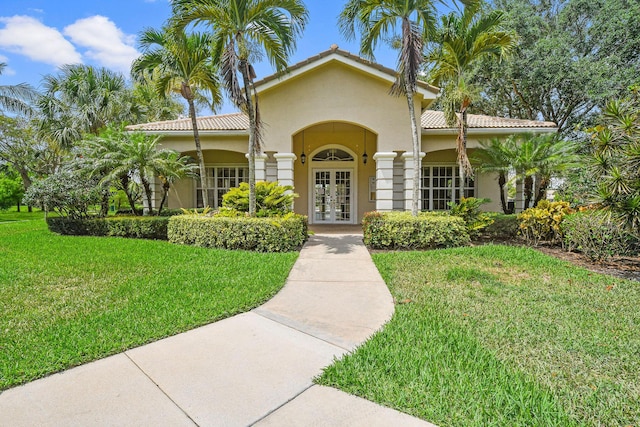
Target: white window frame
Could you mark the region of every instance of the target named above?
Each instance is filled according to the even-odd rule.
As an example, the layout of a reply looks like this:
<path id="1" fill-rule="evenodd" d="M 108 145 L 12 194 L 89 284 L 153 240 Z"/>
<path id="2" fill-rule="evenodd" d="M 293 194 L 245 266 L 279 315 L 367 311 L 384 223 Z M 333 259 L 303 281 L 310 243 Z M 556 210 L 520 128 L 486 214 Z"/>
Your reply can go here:
<path id="1" fill-rule="evenodd" d="M 461 190 L 467 190 L 470 197 L 475 197 L 477 193 L 477 180 L 472 180 L 472 185 L 468 185 L 461 189 L 459 183 L 459 169 L 457 164 L 447 163 L 423 163 L 422 167 L 421 182 L 421 202 L 422 210 L 435 211 L 449 210 L 448 202 L 459 202 L 461 195 L 463 194 Z M 440 168 L 451 168 L 451 175 L 439 175 L 437 176 L 446 178 L 450 176 L 450 181 L 447 186 L 433 186 L 434 170 Z M 449 191 L 449 196 L 445 198 L 439 197 L 434 197 L 434 193 L 438 191 Z M 424 182 L 428 177 L 428 182 Z M 470 178 L 466 178 L 467 183 Z M 425 170 L 429 171 L 428 175 Z"/>
<path id="2" fill-rule="evenodd" d="M 208 200 L 214 202 L 209 205 L 214 210 L 222 205 L 222 195 L 229 191 L 232 188 L 238 187 L 241 182 L 248 182 L 248 165 L 244 164 L 217 164 L 213 165 L 205 165 L 207 183 L 208 189 Z M 196 178 L 195 189 L 195 194 L 194 199 L 198 208 L 198 200 L 201 189 L 201 181 Z M 219 172 L 224 169 L 235 169 L 235 177 L 228 177 L 220 176 Z M 228 185 L 219 186 L 219 179 L 225 179 L 225 178 L 229 179 Z M 243 170 L 243 176 L 239 177 L 239 170 Z"/>

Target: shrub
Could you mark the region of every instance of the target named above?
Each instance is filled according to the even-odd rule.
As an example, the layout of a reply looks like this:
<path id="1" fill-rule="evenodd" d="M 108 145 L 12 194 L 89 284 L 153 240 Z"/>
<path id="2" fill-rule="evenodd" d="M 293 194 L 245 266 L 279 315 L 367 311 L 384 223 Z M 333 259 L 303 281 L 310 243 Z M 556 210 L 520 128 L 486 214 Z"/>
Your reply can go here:
<path id="1" fill-rule="evenodd" d="M 101 202 L 102 192 L 95 179 L 89 179 L 81 174 L 66 170 L 62 170 L 44 179 L 36 181 L 29 187 L 24 197 L 24 204 L 39 207 L 46 211 L 55 211 L 62 216 L 78 219 L 89 217 L 89 208 Z"/>
<path id="2" fill-rule="evenodd" d="M 281 186 L 274 182 L 256 182 L 256 217 L 270 217 L 282 215 L 291 212 L 294 199 L 298 195 L 293 192 L 293 187 L 289 186 Z M 230 189 L 223 197 L 223 207 L 230 208 L 242 212 L 248 212 L 249 208 L 249 183 L 241 183 L 239 187 Z"/>
<path id="3" fill-rule="evenodd" d="M 364 215 L 363 221 L 364 243 L 371 248 L 380 249 L 430 249 L 444 247 L 462 246 L 469 243 L 470 238 L 462 218 L 444 213 L 424 212 L 415 217 L 408 212 L 371 212 Z"/>
<path id="4" fill-rule="evenodd" d="M 185 244 L 213 248 L 250 250 L 260 252 L 283 252 L 292 251 L 300 248 L 307 238 L 307 217 L 291 213 L 281 217 L 262 218 L 240 217 L 233 218 L 225 217 L 212 217 L 192 215 L 183 215 L 171 217 L 168 226 L 168 236 L 170 243 Z"/>
<path id="5" fill-rule="evenodd" d="M 449 202 L 450 214 L 462 218 L 464 222 L 468 232 L 471 237 L 477 236 L 486 227 L 493 223 L 493 219 L 491 215 L 480 210 L 481 205 L 489 202 L 491 200 L 484 198 L 480 199 L 478 198 L 470 197 L 468 198 L 461 198 L 460 203 Z"/>
<path id="6" fill-rule="evenodd" d="M 627 229 L 620 227 L 618 222 L 609 215 L 600 211 L 586 211 L 568 215 L 564 220 L 561 227 L 564 235 L 565 248 L 569 251 L 579 251 L 594 261 L 600 261 L 614 256 L 635 255 L 640 249 L 640 238 L 632 234 Z"/>
<path id="7" fill-rule="evenodd" d="M 163 240 L 167 240 L 167 225 L 169 221 L 169 217 L 132 217 L 86 218 L 79 219 L 67 217 L 48 217 L 47 221 L 50 231 L 65 235 L 109 236 L 133 238 Z"/>
<path id="8" fill-rule="evenodd" d="M 486 227 L 482 231 L 483 236 L 490 238 L 504 240 L 508 240 L 516 238 L 518 233 L 518 220 L 516 214 L 511 214 L 507 215 L 503 214 L 497 214 L 492 217 L 493 222 Z"/>
<path id="9" fill-rule="evenodd" d="M 561 242 L 562 236 L 560 225 L 565 216 L 572 212 L 568 202 L 550 202 L 546 200 L 541 200 L 536 207 L 527 209 L 517 216 L 519 224 L 519 232 L 529 244 L 537 245 L 542 241 L 547 241 L 553 243 Z"/>

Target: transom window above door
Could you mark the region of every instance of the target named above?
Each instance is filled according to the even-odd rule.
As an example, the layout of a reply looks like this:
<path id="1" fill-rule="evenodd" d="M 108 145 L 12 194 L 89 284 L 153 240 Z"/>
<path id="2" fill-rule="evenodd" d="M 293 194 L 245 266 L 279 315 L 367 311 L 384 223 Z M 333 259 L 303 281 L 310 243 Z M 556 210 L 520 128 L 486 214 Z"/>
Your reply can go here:
<path id="1" fill-rule="evenodd" d="M 351 162 L 355 160 L 352 155 L 345 151 L 340 149 L 334 148 L 330 148 L 321 151 L 314 155 L 312 160 L 316 162 L 331 161 Z"/>

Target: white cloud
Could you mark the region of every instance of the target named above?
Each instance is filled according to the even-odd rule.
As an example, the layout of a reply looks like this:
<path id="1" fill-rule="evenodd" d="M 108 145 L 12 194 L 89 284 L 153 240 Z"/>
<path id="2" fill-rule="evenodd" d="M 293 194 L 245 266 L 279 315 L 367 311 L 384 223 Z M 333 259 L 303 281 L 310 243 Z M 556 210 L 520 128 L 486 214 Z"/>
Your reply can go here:
<path id="1" fill-rule="evenodd" d="M 101 65 L 124 73 L 128 75 L 132 61 L 138 57 L 140 53 L 134 48 L 135 36 L 125 34 L 107 17 L 98 15 L 82 19 L 64 28 L 63 33 L 76 45 L 87 48 L 84 54 Z"/>
<path id="2" fill-rule="evenodd" d="M 5 27 L 0 30 L 0 47 L 25 56 L 33 60 L 57 66 L 82 62 L 81 56 L 70 42 L 56 29 L 45 25 L 37 19 L 27 16 L 14 16 L 12 17 L 0 17 L 0 23 L 4 23 Z"/>

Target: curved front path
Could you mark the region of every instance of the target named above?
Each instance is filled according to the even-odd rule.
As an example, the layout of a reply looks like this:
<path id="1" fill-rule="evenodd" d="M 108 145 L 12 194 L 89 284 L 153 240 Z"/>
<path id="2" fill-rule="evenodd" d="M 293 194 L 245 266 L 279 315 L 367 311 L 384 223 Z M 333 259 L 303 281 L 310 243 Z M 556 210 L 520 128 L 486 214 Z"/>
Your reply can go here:
<path id="1" fill-rule="evenodd" d="M 252 311 L 5 391 L 0 396 L 0 426 L 87 426 L 91 425 L 182 426 L 220 426 L 381 425 L 430 425 L 422 421 L 330 388 L 314 385 L 312 379 L 326 366 L 364 341 L 390 318 L 393 312 L 392 298 L 363 244 L 361 235 L 353 234 L 313 235 L 301 252 L 283 289 L 270 301 Z"/>

